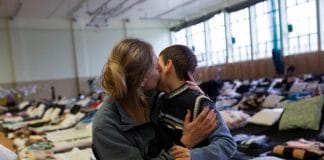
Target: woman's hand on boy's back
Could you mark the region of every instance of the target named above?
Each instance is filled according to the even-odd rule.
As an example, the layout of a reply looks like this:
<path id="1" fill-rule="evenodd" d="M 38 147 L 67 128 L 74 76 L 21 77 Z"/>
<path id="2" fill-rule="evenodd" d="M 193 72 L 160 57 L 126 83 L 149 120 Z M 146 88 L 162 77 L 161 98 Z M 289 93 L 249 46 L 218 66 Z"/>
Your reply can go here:
<path id="1" fill-rule="evenodd" d="M 188 73 L 189 80 L 187 81 L 186 82 L 189 88 L 196 91 L 202 93 L 200 94 L 205 94 L 203 90 L 197 85 L 197 83 L 194 78 L 192 74 L 190 73 Z"/>

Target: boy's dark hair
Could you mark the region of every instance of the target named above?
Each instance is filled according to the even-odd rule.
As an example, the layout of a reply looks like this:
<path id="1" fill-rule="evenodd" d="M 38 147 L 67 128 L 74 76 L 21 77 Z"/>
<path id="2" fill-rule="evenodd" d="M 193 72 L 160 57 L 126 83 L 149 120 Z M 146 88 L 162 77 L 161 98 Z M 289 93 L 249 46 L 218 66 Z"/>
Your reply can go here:
<path id="1" fill-rule="evenodd" d="M 163 59 L 165 65 L 168 60 L 172 60 L 174 66 L 176 71 L 177 77 L 181 80 L 189 80 L 188 73 L 188 72 L 193 73 L 197 65 L 197 61 L 196 57 L 192 51 L 186 46 L 182 45 L 173 45 L 164 49 L 160 54 L 160 55 Z"/>

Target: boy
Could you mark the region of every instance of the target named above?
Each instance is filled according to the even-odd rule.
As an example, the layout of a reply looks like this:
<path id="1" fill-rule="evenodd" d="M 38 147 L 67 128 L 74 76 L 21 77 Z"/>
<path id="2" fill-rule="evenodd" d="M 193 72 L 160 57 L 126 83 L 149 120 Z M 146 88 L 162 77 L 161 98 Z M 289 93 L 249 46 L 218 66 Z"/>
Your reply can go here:
<path id="1" fill-rule="evenodd" d="M 186 113 L 188 109 L 192 114 L 191 118 L 195 118 L 200 112 L 204 106 L 214 107 L 214 102 L 207 97 L 198 92 L 189 89 L 186 84 L 186 80 L 189 80 L 188 73 L 193 73 L 197 65 L 197 60 L 195 56 L 188 47 L 181 45 L 174 45 L 169 47 L 168 47 L 161 52 L 159 56 L 159 66 L 160 76 L 159 89 L 164 92 L 159 98 L 156 104 L 160 111 L 159 115 L 158 128 L 164 131 L 165 135 L 169 136 L 172 142 L 178 146 L 171 150 L 171 155 L 176 159 L 184 155 L 189 155 L 188 159 L 196 160 L 201 159 L 207 160 L 210 159 L 222 159 L 220 160 L 230 159 L 236 151 L 236 144 L 228 129 L 223 121 L 219 112 L 215 110 L 218 121 L 218 126 L 209 136 L 209 137 L 199 144 L 195 146 L 189 146 L 185 147 L 181 142 L 181 137 Z M 163 148 L 167 150 L 173 145 L 167 145 Z M 162 135 L 162 131 L 156 133 Z M 165 139 L 163 143 L 167 143 Z"/>

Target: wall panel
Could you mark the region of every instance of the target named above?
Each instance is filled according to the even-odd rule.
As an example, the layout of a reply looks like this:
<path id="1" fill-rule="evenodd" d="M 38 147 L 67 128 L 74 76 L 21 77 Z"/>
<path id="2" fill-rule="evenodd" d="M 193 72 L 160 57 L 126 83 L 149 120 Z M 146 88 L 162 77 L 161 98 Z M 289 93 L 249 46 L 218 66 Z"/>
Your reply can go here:
<path id="1" fill-rule="evenodd" d="M 261 60 L 250 61 L 220 65 L 221 70 L 220 79 L 254 79 L 267 77 L 270 78 L 280 76 L 276 74 L 274 66 L 272 59 L 259 59 Z M 305 73 L 322 74 L 324 73 L 324 52 L 319 53 L 313 53 L 294 55 L 288 56 L 284 58 L 284 62 L 286 66 L 289 65 L 294 65 L 296 69 L 294 73 L 298 76 L 305 74 Z M 199 81 L 214 79 L 213 73 L 211 74 L 210 68 L 214 67 L 202 67 L 197 69 L 195 75 L 200 75 L 196 78 L 198 82 Z M 204 77 L 201 79 L 199 78 Z"/>

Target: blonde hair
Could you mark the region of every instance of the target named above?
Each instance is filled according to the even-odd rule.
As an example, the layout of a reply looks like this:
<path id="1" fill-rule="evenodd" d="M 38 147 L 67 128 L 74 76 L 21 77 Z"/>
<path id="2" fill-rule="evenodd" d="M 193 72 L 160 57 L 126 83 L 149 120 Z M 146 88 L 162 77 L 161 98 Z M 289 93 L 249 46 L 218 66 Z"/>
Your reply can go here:
<path id="1" fill-rule="evenodd" d="M 101 77 L 101 83 L 107 94 L 108 94 L 117 100 L 121 100 L 132 101 L 138 105 L 144 103 L 142 98 L 144 94 L 140 86 L 144 78 L 148 71 L 152 68 L 153 64 L 153 56 L 154 54 L 152 46 L 148 43 L 138 39 L 124 39 L 115 46 L 112 51 L 108 60 L 104 66 Z"/>

